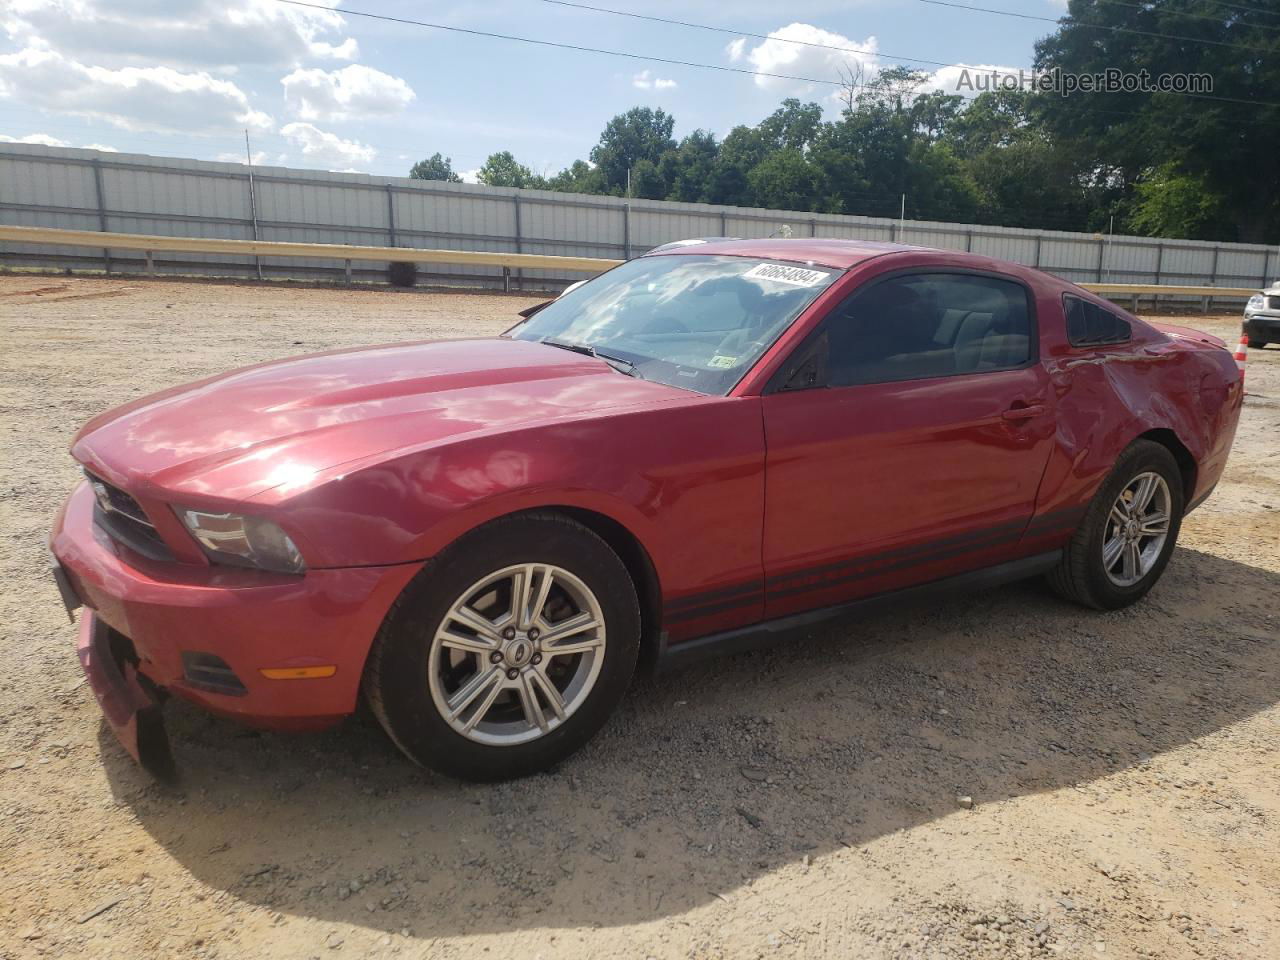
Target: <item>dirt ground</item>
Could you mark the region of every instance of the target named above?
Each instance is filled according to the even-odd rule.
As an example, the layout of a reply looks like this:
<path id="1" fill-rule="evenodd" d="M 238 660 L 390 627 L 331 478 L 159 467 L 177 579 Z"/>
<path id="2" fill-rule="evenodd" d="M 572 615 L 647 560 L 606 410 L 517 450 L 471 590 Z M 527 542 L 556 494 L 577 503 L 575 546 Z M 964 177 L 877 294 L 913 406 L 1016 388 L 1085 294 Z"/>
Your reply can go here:
<path id="1" fill-rule="evenodd" d="M 338 346 L 500 331 L 529 298 L 223 284 L 1 276 L 0 569 L 0 957 L 412 958 L 1113 956 L 1280 957 L 1280 348 L 1251 352 L 1246 409 L 1227 476 L 1209 503 L 1189 517 L 1167 575 L 1147 599 L 1126 611 L 1099 615 L 1062 603 L 1033 582 L 831 628 L 783 648 L 735 657 L 637 686 L 600 737 L 555 773 L 500 786 L 465 786 L 414 769 L 368 721 L 309 736 L 256 734 L 172 703 L 167 715 L 184 781 L 177 791 L 153 785 L 114 742 L 80 673 L 69 627 L 44 564 L 47 527 L 78 473 L 65 451 L 73 431 L 94 414 L 141 394 L 258 360 Z M 1237 317 L 1184 320 L 1235 341 Z"/>

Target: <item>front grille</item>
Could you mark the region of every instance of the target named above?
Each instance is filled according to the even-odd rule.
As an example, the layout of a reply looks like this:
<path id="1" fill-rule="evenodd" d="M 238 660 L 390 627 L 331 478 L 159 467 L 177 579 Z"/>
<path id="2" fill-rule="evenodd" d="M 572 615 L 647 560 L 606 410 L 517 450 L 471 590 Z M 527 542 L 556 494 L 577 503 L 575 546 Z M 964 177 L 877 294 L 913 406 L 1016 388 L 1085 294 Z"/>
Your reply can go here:
<path id="1" fill-rule="evenodd" d="M 174 561 L 174 557 L 138 502 L 126 492 L 105 481 L 86 470 L 85 474 L 93 489 L 95 496 L 94 520 L 114 540 L 143 556 L 156 561 Z"/>
<path id="2" fill-rule="evenodd" d="M 1280 310 L 1280 296 L 1270 296 L 1266 298 L 1266 303 L 1267 309 L 1276 310 Z"/>

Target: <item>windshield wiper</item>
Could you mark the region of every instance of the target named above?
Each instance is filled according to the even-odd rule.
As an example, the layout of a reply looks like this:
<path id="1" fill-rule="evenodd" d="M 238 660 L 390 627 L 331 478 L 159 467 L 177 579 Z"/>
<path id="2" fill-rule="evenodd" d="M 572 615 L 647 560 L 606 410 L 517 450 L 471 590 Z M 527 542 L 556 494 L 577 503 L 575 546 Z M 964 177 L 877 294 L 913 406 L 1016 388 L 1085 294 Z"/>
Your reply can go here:
<path id="1" fill-rule="evenodd" d="M 539 342 L 573 352 L 591 356 L 603 360 L 616 370 L 626 375 L 644 380 L 635 363 L 623 358 L 604 353 L 589 345 L 561 341 L 550 338 L 543 338 Z"/>

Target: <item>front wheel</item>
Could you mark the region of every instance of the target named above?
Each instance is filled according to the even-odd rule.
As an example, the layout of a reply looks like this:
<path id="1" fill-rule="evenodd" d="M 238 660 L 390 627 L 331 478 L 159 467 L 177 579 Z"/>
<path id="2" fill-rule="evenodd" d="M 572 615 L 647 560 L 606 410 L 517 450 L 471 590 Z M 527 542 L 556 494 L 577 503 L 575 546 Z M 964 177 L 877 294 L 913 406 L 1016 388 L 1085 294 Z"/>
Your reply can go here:
<path id="1" fill-rule="evenodd" d="M 1125 450 L 1094 498 L 1066 550 L 1060 565 L 1048 574 L 1049 584 L 1063 597 L 1097 609 L 1117 609 L 1136 602 L 1151 589 L 1163 573 L 1176 542 L 1184 509 L 1184 491 L 1178 466 L 1168 449 L 1152 441 L 1138 440 Z"/>
<path id="2" fill-rule="evenodd" d="M 468 535 L 427 565 L 393 607 L 371 652 L 363 687 L 373 711 L 394 742 L 414 761 L 460 779 L 486 781 L 514 778 L 545 770 L 577 750 L 601 727 L 623 694 L 635 669 L 641 624 L 636 593 L 625 566 L 609 546 L 590 530 L 563 516 L 548 513 L 524 515 L 495 521 Z"/>

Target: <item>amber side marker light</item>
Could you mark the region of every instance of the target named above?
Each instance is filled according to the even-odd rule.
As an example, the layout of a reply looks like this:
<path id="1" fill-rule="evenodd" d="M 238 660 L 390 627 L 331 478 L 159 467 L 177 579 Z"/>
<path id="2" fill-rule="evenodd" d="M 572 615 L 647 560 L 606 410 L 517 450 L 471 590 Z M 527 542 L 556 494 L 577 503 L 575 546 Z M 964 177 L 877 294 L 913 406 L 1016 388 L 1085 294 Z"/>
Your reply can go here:
<path id="1" fill-rule="evenodd" d="M 315 678 L 328 678 L 336 675 L 336 665 L 322 665 L 320 666 L 313 666 L 282 668 L 260 668 L 260 674 L 267 679 L 279 680 Z"/>

